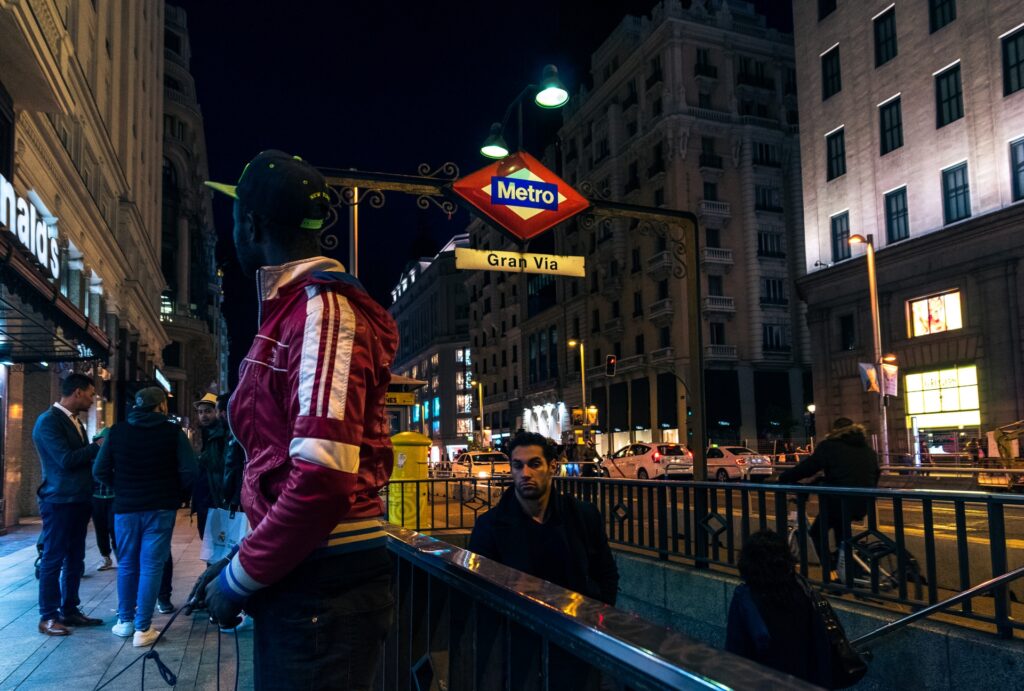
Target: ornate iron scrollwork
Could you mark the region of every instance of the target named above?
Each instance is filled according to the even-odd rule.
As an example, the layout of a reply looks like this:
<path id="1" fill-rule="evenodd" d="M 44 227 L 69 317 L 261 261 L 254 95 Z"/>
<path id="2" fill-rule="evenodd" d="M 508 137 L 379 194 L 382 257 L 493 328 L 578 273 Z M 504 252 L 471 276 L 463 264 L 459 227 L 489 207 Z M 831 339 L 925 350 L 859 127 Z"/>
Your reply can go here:
<path id="1" fill-rule="evenodd" d="M 458 179 L 460 175 L 459 167 L 453 162 L 444 162 L 439 168 L 431 170 L 431 165 L 426 163 L 420 163 L 417 169 L 419 175 L 425 177 L 452 180 Z"/>
<path id="2" fill-rule="evenodd" d="M 641 220 L 635 229 L 643 235 L 660 237 L 666 240 L 673 260 L 672 275 L 678 279 L 686 278 L 686 239 L 684 229 L 676 223 Z"/>

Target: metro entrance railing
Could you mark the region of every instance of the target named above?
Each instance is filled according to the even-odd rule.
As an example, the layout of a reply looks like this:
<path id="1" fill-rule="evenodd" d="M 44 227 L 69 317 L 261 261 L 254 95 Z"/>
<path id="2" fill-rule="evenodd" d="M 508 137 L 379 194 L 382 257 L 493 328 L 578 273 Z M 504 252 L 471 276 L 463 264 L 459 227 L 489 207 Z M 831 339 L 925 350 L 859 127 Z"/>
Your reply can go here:
<path id="1" fill-rule="evenodd" d="M 800 691 L 819 688 L 643 620 L 636 616 L 527 575 L 422 534 L 399 528 L 389 529 L 388 548 L 395 557 L 396 621 L 387 638 L 377 677 L 377 688 L 383 691 L 395 689 L 521 689 L 525 691 L 569 688 L 700 689 L 747 688 Z"/>
<path id="2" fill-rule="evenodd" d="M 996 578 L 1024 564 L 1024 497 L 1011 494 L 922 490 L 829 488 L 816 486 L 590 478 L 558 478 L 560 490 L 594 503 L 601 511 L 610 543 L 631 552 L 736 574 L 739 551 L 747 535 L 768 528 L 788 535 L 801 572 L 819 587 L 835 594 L 851 594 L 872 603 L 903 606 L 912 610 L 934 605 L 979 583 Z M 508 482 L 502 478 L 455 478 L 394 482 L 388 490 L 395 499 L 414 493 L 423 497 L 419 502 L 401 502 L 402 508 L 390 520 L 418 531 L 454 531 L 471 529 L 477 516 L 495 504 Z M 1011 588 L 1004 583 L 991 589 L 991 597 L 963 599 L 943 612 L 955 622 L 979 622 L 1005 638 L 1024 630 L 1024 624 L 1012 616 Z M 841 511 L 844 525 L 850 523 L 853 502 L 867 503 L 867 518 L 844 531 L 840 557 L 843 568 L 835 569 L 817 554 L 830 554 L 832 547 L 812 540 L 808 532 L 816 515 L 827 525 L 829 508 Z"/>

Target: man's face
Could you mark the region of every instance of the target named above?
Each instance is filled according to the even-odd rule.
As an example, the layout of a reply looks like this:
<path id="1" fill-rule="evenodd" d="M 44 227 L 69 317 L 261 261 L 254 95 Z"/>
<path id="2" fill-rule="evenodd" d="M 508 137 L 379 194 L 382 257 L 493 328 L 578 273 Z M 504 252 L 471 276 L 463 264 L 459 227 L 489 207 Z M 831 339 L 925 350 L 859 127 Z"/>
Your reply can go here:
<path id="1" fill-rule="evenodd" d="M 530 500 L 539 500 L 547 497 L 551 490 L 551 484 L 556 464 L 547 460 L 544 456 L 542 447 L 534 444 L 529 446 L 517 446 L 512 452 L 510 460 L 511 473 L 516 493 L 521 499 Z"/>
<path id="2" fill-rule="evenodd" d="M 264 263 L 261 251 L 255 241 L 253 219 L 252 214 L 244 209 L 240 201 L 235 200 L 233 208 L 233 238 L 238 259 L 244 274 L 251 277 L 255 276 L 256 272 Z"/>
<path id="3" fill-rule="evenodd" d="M 217 419 L 217 413 L 214 406 L 207 404 L 202 404 L 196 407 L 196 416 L 198 423 L 201 427 L 207 427 L 213 424 Z"/>
<path id="4" fill-rule="evenodd" d="M 74 413 L 78 413 L 86 411 L 92 406 L 95 393 L 95 386 L 91 385 L 84 389 L 76 389 L 72 397 L 72 405 L 68 408 Z"/>

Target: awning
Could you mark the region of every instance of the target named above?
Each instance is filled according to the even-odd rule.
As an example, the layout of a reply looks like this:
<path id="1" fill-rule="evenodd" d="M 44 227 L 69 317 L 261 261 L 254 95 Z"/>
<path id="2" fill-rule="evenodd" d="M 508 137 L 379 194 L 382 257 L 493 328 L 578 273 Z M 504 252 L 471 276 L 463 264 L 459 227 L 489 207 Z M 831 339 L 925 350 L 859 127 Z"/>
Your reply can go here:
<path id="1" fill-rule="evenodd" d="M 58 287 L 48 281 L 37 267 L 30 263 L 12 243 L 8 233 L 0 225 L 0 326 L 0 360 L 19 363 L 94 360 L 106 360 L 109 356 L 110 342 L 105 333 L 95 325 L 90 323 L 83 313 L 59 291 Z"/>

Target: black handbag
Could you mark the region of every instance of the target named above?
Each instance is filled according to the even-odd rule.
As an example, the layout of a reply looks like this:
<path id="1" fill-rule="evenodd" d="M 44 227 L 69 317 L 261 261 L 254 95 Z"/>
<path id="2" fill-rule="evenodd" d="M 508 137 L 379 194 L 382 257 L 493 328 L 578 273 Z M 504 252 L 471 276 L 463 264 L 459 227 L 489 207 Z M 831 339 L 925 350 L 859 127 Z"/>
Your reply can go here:
<path id="1" fill-rule="evenodd" d="M 843 689 L 852 686 L 861 680 L 867 672 L 867 665 L 864 659 L 852 646 L 840 621 L 827 598 L 818 593 L 804 578 L 798 575 L 797 580 L 811 601 L 819 623 L 829 644 L 831 677 L 830 689 Z"/>

